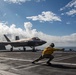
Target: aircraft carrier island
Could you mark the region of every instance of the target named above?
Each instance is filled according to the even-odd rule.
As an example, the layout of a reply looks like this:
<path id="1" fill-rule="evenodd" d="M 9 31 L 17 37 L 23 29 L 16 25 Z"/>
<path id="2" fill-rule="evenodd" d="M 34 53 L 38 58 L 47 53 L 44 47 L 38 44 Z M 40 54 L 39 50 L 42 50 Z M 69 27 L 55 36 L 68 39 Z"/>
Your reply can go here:
<path id="1" fill-rule="evenodd" d="M 41 55 L 41 51 L 33 52 L 29 51 L 31 52 L 27 51 L 27 52 L 20 51 L 16 51 L 10 52 L 12 51 L 0 51 L 0 75 L 76 75 L 76 52 L 66 52 L 60 51 L 54 52 L 54 59 L 51 61 L 52 65 L 48 66 L 46 63 L 46 61 L 49 59 L 44 60 L 46 59 L 44 59 L 34 64 L 30 63 L 35 59 L 37 58 Z"/>

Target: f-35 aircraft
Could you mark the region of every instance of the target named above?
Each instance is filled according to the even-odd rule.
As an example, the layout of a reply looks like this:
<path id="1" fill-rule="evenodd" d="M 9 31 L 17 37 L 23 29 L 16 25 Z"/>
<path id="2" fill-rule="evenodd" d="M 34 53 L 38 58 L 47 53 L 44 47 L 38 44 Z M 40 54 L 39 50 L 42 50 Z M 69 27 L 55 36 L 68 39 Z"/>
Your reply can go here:
<path id="1" fill-rule="evenodd" d="M 35 47 L 38 46 L 42 45 L 46 43 L 46 41 L 42 40 L 37 37 L 29 38 L 25 39 L 21 39 L 20 41 L 19 36 L 16 36 L 16 40 L 12 42 L 6 35 L 3 36 L 6 38 L 7 42 L 0 42 L 0 44 L 4 45 L 4 46 L 8 45 L 12 45 L 11 46 L 10 50 L 13 51 L 13 47 L 23 47 L 23 50 L 26 51 L 26 50 L 25 46 L 33 48 L 32 49 L 32 51 L 35 51 Z"/>

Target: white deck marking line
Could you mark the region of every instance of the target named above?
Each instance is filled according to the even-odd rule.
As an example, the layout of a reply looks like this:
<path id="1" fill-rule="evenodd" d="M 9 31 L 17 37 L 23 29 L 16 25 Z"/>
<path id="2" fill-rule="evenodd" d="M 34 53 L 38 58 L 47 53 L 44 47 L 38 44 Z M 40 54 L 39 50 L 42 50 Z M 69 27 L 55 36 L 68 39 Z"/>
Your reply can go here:
<path id="1" fill-rule="evenodd" d="M 30 62 L 34 60 L 21 59 L 13 58 L 1 57 L 0 58 L 8 60 L 12 60 L 25 61 L 29 61 Z M 76 64 L 66 63 L 55 62 L 51 62 L 53 63 L 65 65 L 70 65 L 68 66 L 72 65 L 70 66 L 76 66 Z M 28 69 L 39 66 L 41 65 L 32 65 L 30 64 L 26 66 L 29 66 L 23 69 Z M 67 59 L 75 56 L 71 55 L 70 57 L 65 57 L 67 58 L 63 57 L 64 58 L 60 57 L 63 59 L 60 60 Z M 59 60 L 61 59 L 59 58 L 58 58 Z M 43 62 L 42 60 L 41 62 Z M 30 65 L 31 65 L 31 66 L 30 67 Z"/>
<path id="2" fill-rule="evenodd" d="M 29 66 L 25 68 L 22 68 L 25 70 L 30 69 L 41 65 L 31 65 L 33 66 Z"/>
<path id="3" fill-rule="evenodd" d="M 26 70 L 37 67 L 37 66 L 41 66 L 39 65 L 33 65 L 23 68 L 21 68 L 21 70 Z M 13 70 L 20 70 L 16 68 L 15 68 L 10 68 Z"/>
<path id="4" fill-rule="evenodd" d="M 56 64 L 66 66 L 74 67 L 75 69 L 76 65 L 76 64 L 68 63 L 56 62 L 51 62 L 52 64 Z M 24 65 L 24 67 L 20 69 L 25 70 L 26 70 L 40 66 L 42 65 L 36 64 L 38 65 L 31 64 L 27 64 L 29 65 Z M 10 69 L 18 70 L 18 68 L 12 68 Z M 46 64 L 44 62 L 41 64 Z M 23 66 L 23 65 L 22 64 L 22 66 Z M 25 66 L 26 66 L 26 67 L 25 68 Z"/>
<path id="5" fill-rule="evenodd" d="M 17 69 L 28 67 L 31 66 L 35 66 L 35 64 L 31 64 L 33 63 L 24 65 L 22 65 L 14 68 Z M 41 63 L 45 63 L 45 61 L 38 61 Z M 36 66 L 37 66 L 37 65 L 36 64 Z M 38 66 L 39 66 L 39 65 L 38 64 Z"/>
<path id="6" fill-rule="evenodd" d="M 25 61 L 27 61 L 32 62 L 33 60 L 22 59 L 14 58 L 2 57 L 0 57 L 1 59 L 12 60 Z M 54 61 L 58 61 L 70 58 L 75 57 L 76 55 L 71 55 L 62 57 L 57 58 L 53 58 L 57 60 Z"/>
<path id="7" fill-rule="evenodd" d="M 14 68 L 18 69 L 30 66 L 33 64 L 25 64 L 27 65 L 22 65 Z"/>
<path id="8" fill-rule="evenodd" d="M 68 74 L 68 73 L 69 72 L 62 70 L 58 70 L 54 69 L 51 71 L 56 72 L 61 72 L 59 73 L 63 72 Z M 34 66 L 22 69 L 23 70 L 27 70 L 38 66 L 42 66 L 40 65 L 34 65 Z M 75 72 L 70 71 L 69 74 L 73 75 L 71 74 L 75 74 Z M 13 70 L 20 71 L 18 69 L 12 68 Z"/>
<path id="9" fill-rule="evenodd" d="M 66 66 L 76 67 L 76 64 L 68 63 L 56 62 L 51 62 L 52 64 L 56 64 Z M 42 65 L 40 65 L 36 64 L 38 65 L 33 65 L 23 68 L 21 68 L 25 70 L 29 69 L 40 66 Z M 41 64 L 45 64 L 47 63 L 43 63 Z"/>
<path id="10" fill-rule="evenodd" d="M 14 58 L 2 57 L 0 57 L 1 59 L 12 60 L 25 61 L 27 61 L 32 62 L 33 60 L 22 59 Z M 70 56 L 58 57 L 60 58 L 55 58 L 56 60 L 54 61 L 58 61 L 70 58 L 75 57 L 76 55 L 68 55 Z"/>
<path id="11" fill-rule="evenodd" d="M 2 59 L 9 60 L 13 60 L 24 61 L 29 61 L 30 62 L 34 60 L 21 59 L 15 58 L 14 58 L 2 57 L 0 57 Z"/>
<path id="12" fill-rule="evenodd" d="M 76 67 L 76 64 L 68 63 L 55 62 L 51 62 L 52 64 L 56 64 L 66 66 Z M 28 66 L 24 68 L 20 68 L 25 70 L 33 68 L 40 66 L 42 66 L 38 64 L 36 65 L 28 65 Z M 45 64 L 47 63 L 43 63 L 41 64 Z"/>
<path id="13" fill-rule="evenodd" d="M 67 65 L 67 66 L 76 66 L 76 64 L 71 64 L 71 63 L 60 63 L 60 62 L 51 62 L 55 64 Z M 25 69 L 25 70 L 30 69 L 41 65 L 31 65 L 31 64 L 27 65 L 27 67 L 21 69 Z M 14 60 L 24 61 L 23 59 L 14 59 L 14 58 L 11 58 L 11 60 L 14 59 Z M 15 70 L 18 70 L 17 68 L 11 68 Z M 25 59 L 25 61 L 30 61 Z M 5 58 L 5 59 L 9 59 L 9 58 Z M 0 58 L 2 58 L 0 57 Z M 43 62 L 43 61 L 42 62 Z M 44 64 L 44 63 L 43 63 Z M 30 65 L 31 65 L 31 66 Z M 22 66 L 23 67 L 23 66 Z"/>

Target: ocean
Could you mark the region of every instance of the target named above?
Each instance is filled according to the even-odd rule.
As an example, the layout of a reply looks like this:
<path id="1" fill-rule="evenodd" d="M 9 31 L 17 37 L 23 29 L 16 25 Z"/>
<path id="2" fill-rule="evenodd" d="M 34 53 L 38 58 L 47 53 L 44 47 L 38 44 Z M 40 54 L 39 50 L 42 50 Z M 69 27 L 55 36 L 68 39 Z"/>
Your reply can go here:
<path id="1" fill-rule="evenodd" d="M 64 48 L 65 50 L 66 51 L 70 51 L 68 50 L 72 51 L 76 51 L 76 47 L 57 47 L 60 48 Z"/>

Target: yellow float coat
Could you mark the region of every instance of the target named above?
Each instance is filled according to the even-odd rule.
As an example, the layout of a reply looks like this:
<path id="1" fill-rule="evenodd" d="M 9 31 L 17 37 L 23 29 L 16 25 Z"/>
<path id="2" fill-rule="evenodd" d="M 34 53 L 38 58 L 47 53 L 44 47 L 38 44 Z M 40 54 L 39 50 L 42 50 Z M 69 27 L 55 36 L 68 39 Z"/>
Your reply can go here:
<path id="1" fill-rule="evenodd" d="M 61 49 L 57 49 L 50 47 L 48 47 L 44 49 L 42 53 L 42 55 L 48 54 L 52 54 L 54 51 L 59 50 Z"/>

